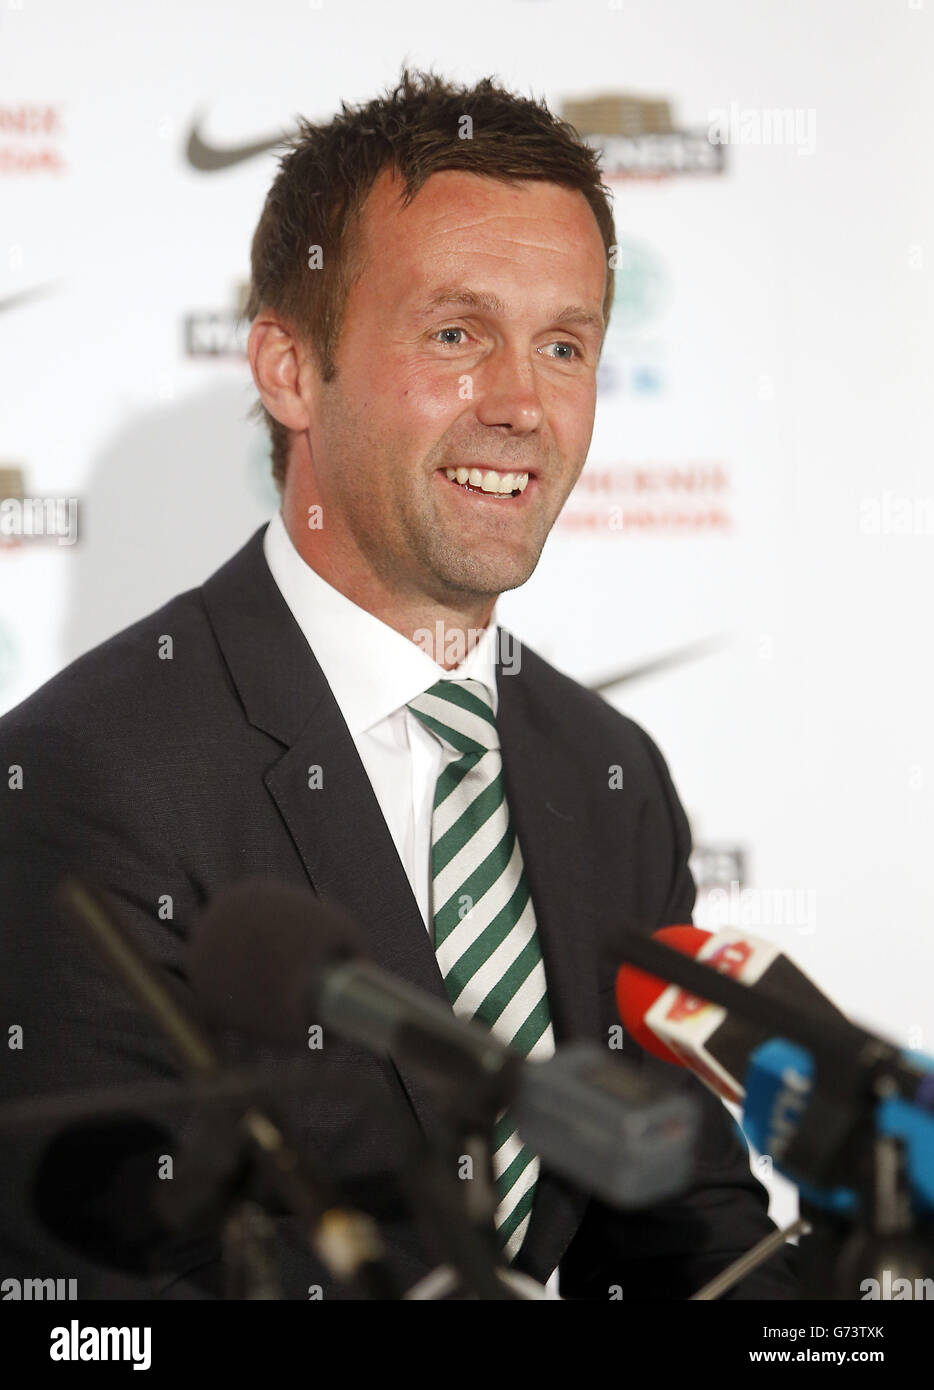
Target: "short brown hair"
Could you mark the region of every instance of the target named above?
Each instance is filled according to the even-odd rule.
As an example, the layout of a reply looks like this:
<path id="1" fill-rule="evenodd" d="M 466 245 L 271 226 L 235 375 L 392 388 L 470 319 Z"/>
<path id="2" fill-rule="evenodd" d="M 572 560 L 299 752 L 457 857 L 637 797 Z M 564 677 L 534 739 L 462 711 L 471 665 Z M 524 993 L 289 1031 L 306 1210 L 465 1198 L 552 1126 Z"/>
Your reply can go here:
<path id="1" fill-rule="evenodd" d="M 505 91 L 488 76 L 471 87 L 453 85 L 434 74 L 403 68 L 398 86 L 387 94 L 355 108 L 341 102 L 341 113 L 325 125 L 313 125 L 300 118 L 298 132 L 283 142 L 286 146 L 253 238 L 251 254 L 252 283 L 244 315 L 252 321 L 262 309 L 275 311 L 298 337 L 312 346 L 324 381 L 335 376 L 334 358 L 347 294 L 360 267 L 354 263 L 362 207 L 379 173 L 391 165 L 404 179 L 402 203 L 407 206 L 431 175 L 442 170 L 461 170 L 508 181 L 536 178 L 581 191 L 592 209 L 610 262 L 615 236 L 609 189 L 601 182 L 598 151 L 583 143 L 573 127 L 557 118 L 544 104 Z M 257 402 L 251 413 L 265 419 L 271 436 L 273 478 L 281 492 L 287 467 L 289 432 Z M 310 246 L 320 246 L 328 274 L 307 275 Z M 603 312 L 607 324 L 613 300 L 614 277 L 608 270 Z M 472 119 L 471 138 L 461 138 L 464 116 Z"/>

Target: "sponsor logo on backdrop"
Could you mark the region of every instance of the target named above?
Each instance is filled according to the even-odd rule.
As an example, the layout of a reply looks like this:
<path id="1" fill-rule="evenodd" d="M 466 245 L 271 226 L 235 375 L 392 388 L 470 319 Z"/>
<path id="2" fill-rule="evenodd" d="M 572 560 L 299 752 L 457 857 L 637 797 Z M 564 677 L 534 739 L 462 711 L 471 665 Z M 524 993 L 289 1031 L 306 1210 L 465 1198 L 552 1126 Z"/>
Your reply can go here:
<path id="1" fill-rule="evenodd" d="M 730 534 L 736 525 L 731 502 L 731 481 L 728 466 L 717 462 L 653 462 L 641 463 L 588 463 L 556 524 L 561 531 L 596 536 L 632 535 L 695 536 L 706 534 Z"/>
<path id="2" fill-rule="evenodd" d="M 62 149 L 65 135 L 61 105 L 36 102 L 0 102 L 0 175 L 35 175 L 64 173 L 66 166 Z"/>
<path id="3" fill-rule="evenodd" d="M 652 335 L 651 328 L 668 302 L 670 281 L 665 266 L 660 257 L 645 241 L 620 236 L 617 252 L 613 308 L 598 368 L 598 389 L 603 396 L 618 394 L 648 398 L 658 397 L 666 391 L 667 379 L 664 344 Z"/>
<path id="4" fill-rule="evenodd" d="M 607 179 L 657 179 L 683 175 L 716 175 L 725 172 L 727 145 L 710 139 L 710 123 L 702 127 L 690 129 L 675 125 L 668 99 L 651 99 L 621 93 L 566 100 L 560 107 L 561 117 L 570 123 L 587 143 L 601 150 L 601 168 Z"/>
<path id="5" fill-rule="evenodd" d="M 659 255 L 645 242 L 627 237 L 620 237 L 618 243 L 614 297 L 611 319 L 610 332 L 625 333 L 643 329 L 656 319 L 667 298 L 669 283 L 666 271 Z"/>
<path id="6" fill-rule="evenodd" d="M 568 100 L 561 104 L 560 115 L 575 127 L 586 142 L 602 150 L 602 169 L 607 178 L 666 178 L 678 175 L 721 174 L 726 165 L 726 142 L 710 138 L 714 126 L 709 119 L 705 127 L 687 128 L 675 124 L 669 100 L 618 93 Z M 198 173 L 212 173 L 228 169 L 272 151 L 297 130 L 296 126 L 252 140 L 224 142 L 204 135 L 206 116 L 202 110 L 193 117 L 185 145 L 185 161 Z"/>
<path id="7" fill-rule="evenodd" d="M 699 892 L 708 892 L 714 889 L 730 888 L 731 883 L 743 887 L 746 881 L 748 850 L 745 846 L 735 843 L 706 843 L 702 840 L 694 845 L 690 861 L 690 867 Z"/>
<path id="8" fill-rule="evenodd" d="M 192 119 L 185 150 L 185 158 L 190 167 L 200 173 L 213 173 L 232 167 L 275 149 L 291 132 L 286 132 L 243 143 L 218 144 L 204 137 L 202 133 L 205 119 L 203 111 Z"/>
<path id="9" fill-rule="evenodd" d="M 190 312 L 184 316 L 184 333 L 185 353 L 188 357 L 213 359 L 245 357 L 250 326 L 244 315 L 249 288 L 246 283 L 236 285 L 231 305 L 224 308 Z"/>
<path id="10" fill-rule="evenodd" d="M 0 296 L 0 313 L 5 313 L 41 298 L 59 287 L 56 282 L 47 282 L 43 284 Z"/>
<path id="11" fill-rule="evenodd" d="M 817 928 L 817 890 L 812 887 L 788 884 L 776 886 L 749 886 L 748 881 L 748 847 L 739 843 L 705 841 L 692 818 L 693 849 L 689 863 L 697 888 L 697 897 L 693 914 L 694 925 L 714 933 L 726 927 L 749 928 L 753 933 L 793 929 L 797 935 L 813 935 Z"/>
<path id="12" fill-rule="evenodd" d="M 242 281 L 236 285 L 230 307 L 187 314 L 184 319 L 185 352 L 188 357 L 207 362 L 245 361 L 250 324 L 244 316 L 250 285 Z M 247 486 L 257 502 L 271 512 L 278 509 L 280 498 L 271 473 L 271 455 L 268 437 L 264 429 L 249 446 L 245 461 Z"/>
<path id="13" fill-rule="evenodd" d="M 731 924 L 735 926 L 745 920 L 740 906 L 752 891 L 747 888 L 749 847 L 741 843 L 706 841 L 700 833 L 695 819 L 691 816 L 692 848 L 689 865 L 697 890 L 697 894 L 693 916 L 694 924 L 705 930 L 716 931 Z"/>
<path id="14" fill-rule="evenodd" d="M 590 684 L 589 688 L 602 695 L 620 685 L 673 668 L 681 666 L 722 649 L 729 639 L 722 637 L 710 637 L 669 651 L 660 655 L 644 659 L 636 665 L 615 671 Z"/>

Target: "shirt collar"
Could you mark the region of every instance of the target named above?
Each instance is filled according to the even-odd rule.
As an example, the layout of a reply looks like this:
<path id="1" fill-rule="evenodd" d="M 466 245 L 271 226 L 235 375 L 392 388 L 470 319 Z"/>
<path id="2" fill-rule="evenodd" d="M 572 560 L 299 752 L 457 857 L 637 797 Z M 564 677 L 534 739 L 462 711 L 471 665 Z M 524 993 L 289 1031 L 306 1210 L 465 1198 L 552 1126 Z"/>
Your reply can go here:
<path id="1" fill-rule="evenodd" d="M 455 669 L 445 669 L 416 644 L 335 589 L 300 556 L 287 532 L 281 513 L 277 511 L 268 525 L 263 542 L 264 553 L 273 578 L 312 649 L 352 735 L 366 731 L 441 679 L 481 681 L 491 694 L 493 713 L 497 711 L 496 660 L 499 633 L 494 615 L 466 657 Z"/>

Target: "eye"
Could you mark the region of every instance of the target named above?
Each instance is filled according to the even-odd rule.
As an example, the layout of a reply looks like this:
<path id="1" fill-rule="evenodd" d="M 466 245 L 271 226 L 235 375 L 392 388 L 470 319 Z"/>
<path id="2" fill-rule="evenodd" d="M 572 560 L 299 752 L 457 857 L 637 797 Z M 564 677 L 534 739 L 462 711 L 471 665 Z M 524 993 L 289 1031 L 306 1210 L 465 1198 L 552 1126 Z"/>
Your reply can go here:
<path id="1" fill-rule="evenodd" d="M 447 326 L 435 332 L 432 337 L 437 340 L 442 334 L 465 334 L 466 330 L 459 326 Z M 453 342 L 442 342 L 441 346 L 454 347 L 462 345 L 461 343 Z"/>
<path id="2" fill-rule="evenodd" d="M 576 345 L 566 340 L 554 340 L 556 341 L 546 346 L 566 349 L 570 349 L 572 355 L 555 357 L 553 360 L 558 360 L 571 361 L 575 359 L 579 359 L 581 355 L 580 351 Z"/>

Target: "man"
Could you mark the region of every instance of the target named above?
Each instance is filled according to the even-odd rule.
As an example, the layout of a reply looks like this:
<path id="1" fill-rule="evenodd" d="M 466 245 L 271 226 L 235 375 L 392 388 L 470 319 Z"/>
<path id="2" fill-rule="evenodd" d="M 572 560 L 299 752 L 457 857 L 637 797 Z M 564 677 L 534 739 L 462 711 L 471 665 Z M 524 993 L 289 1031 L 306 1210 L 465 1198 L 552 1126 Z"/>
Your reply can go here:
<path id="1" fill-rule="evenodd" d="M 347 908 L 365 933 L 371 957 L 535 1058 L 574 1038 L 607 1042 L 616 1024 L 613 989 L 622 932 L 689 920 L 694 900 L 688 826 L 660 752 L 641 729 L 496 628 L 496 596 L 525 582 L 585 461 L 593 425 L 598 360 L 612 299 L 613 224 L 594 154 L 544 109 L 483 81 L 471 90 L 407 71 L 395 91 L 322 127 L 303 126 L 282 163 L 254 237 L 249 362 L 270 430 L 282 511 L 211 579 L 77 661 L 0 722 L 0 766 L 9 769 L 3 832 L 10 1021 L 24 1031 L 5 1068 L 14 1094 L 173 1074 L 173 1058 L 122 990 L 75 945 L 47 900 L 63 865 L 76 864 L 101 882 L 148 955 L 181 982 L 201 907 L 225 884 L 260 872 Z M 503 1116 L 494 1134 L 498 1237 L 506 1259 L 543 1281 L 557 1268 L 566 1297 L 684 1298 L 773 1229 L 742 1143 L 722 1105 L 687 1076 L 679 1083 L 702 1097 L 704 1123 L 692 1188 L 648 1212 L 616 1213 L 546 1170 Z M 315 1099 L 281 1103 L 302 1150 L 379 1217 L 398 1277 L 410 1286 L 444 1253 L 415 1225 L 393 1182 L 416 1130 L 437 1133 L 438 1113 L 416 1074 L 328 1036 L 315 1065 Z M 221 1291 L 216 1248 L 191 1248 L 149 1281 L 106 1272 L 104 1259 L 81 1265 L 82 1293 L 190 1296 Z M 284 1297 L 342 1296 L 282 1218 L 276 1247 Z M 10 1261 L 74 1274 L 74 1257 L 44 1244 L 31 1226 L 10 1236 Z M 737 1288 L 740 1297 L 795 1297 L 788 1257 L 777 1257 Z M 28 1200 L 11 1178 L 6 1207 Z M 625 1043 L 652 1073 L 668 1070 Z"/>

